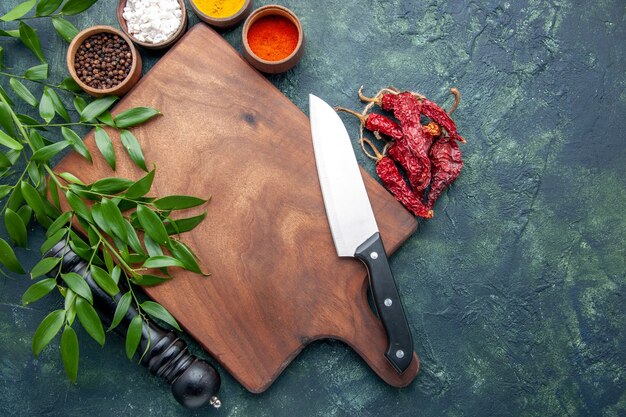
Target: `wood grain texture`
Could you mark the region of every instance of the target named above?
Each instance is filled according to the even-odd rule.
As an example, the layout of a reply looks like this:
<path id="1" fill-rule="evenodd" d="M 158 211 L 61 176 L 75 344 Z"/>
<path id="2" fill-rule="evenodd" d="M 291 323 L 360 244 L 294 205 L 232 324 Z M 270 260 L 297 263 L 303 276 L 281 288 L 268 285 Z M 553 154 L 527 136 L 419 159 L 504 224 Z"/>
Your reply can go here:
<path id="1" fill-rule="evenodd" d="M 311 341 L 322 338 L 340 339 L 355 349 L 382 379 L 394 386 L 406 386 L 418 373 L 419 361 L 416 356 L 410 368 L 399 376 L 383 355 L 387 342 L 382 326 L 370 310 L 366 299 L 367 275 L 364 266 L 357 260 L 337 258 L 324 209 L 315 166 L 308 118 L 266 79 L 249 66 L 234 49 L 215 32 L 201 23 L 192 28 L 116 107 L 114 114 L 131 106 L 146 105 L 160 109 L 163 115 L 134 130 L 144 149 L 147 161 L 158 166 L 153 190 L 156 195 L 183 194 L 211 197 L 206 220 L 182 238 L 200 255 L 204 269 L 212 273 L 207 279 L 181 269 L 170 283 L 146 289 L 148 294 L 166 307 L 189 333 L 244 386 L 252 392 L 263 392 L 299 352 Z M 387 250 L 391 253 L 417 228 L 416 220 L 364 171 L 364 179 Z M 56 171 L 70 171 L 87 181 L 114 175 L 137 178 L 143 174 L 125 157 L 119 141 L 115 141 L 119 169 L 113 173 L 102 158 L 95 157 L 92 166 L 75 154 L 70 154 L 56 167 Z M 84 140 L 96 156 L 92 132 Z M 184 212 L 185 217 L 200 211 L 194 209 Z"/>

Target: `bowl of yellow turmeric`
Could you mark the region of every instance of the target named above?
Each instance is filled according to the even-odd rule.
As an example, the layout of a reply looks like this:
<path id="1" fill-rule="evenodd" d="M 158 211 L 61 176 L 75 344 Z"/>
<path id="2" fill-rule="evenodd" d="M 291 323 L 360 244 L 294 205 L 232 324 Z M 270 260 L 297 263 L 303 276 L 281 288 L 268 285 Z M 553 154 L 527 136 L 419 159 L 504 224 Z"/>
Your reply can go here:
<path id="1" fill-rule="evenodd" d="M 253 0 L 190 0 L 190 4 L 193 10 L 199 19 L 218 29 L 227 29 L 235 26 L 248 16 L 252 8 Z"/>

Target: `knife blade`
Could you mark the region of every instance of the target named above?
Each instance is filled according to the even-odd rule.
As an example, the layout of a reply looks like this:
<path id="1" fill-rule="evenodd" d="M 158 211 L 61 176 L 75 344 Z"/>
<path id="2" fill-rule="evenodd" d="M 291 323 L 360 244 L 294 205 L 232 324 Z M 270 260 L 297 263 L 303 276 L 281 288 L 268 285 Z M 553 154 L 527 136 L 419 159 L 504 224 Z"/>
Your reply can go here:
<path id="1" fill-rule="evenodd" d="M 413 356 L 413 344 L 410 330 L 394 278 L 392 273 L 355 155 L 347 132 L 343 123 L 333 108 L 321 99 L 311 94 L 309 98 L 310 121 L 316 165 L 329 225 L 338 256 L 343 257 L 354 257 L 362 261 L 368 270 L 369 282 L 375 306 L 388 338 L 388 346 L 385 356 L 400 375 L 409 367 Z"/>

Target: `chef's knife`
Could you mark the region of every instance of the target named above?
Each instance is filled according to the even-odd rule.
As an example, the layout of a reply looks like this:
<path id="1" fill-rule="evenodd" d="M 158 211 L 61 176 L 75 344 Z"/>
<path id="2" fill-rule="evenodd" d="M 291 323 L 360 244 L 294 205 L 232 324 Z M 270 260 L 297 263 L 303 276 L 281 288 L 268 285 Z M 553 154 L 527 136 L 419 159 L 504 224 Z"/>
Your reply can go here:
<path id="1" fill-rule="evenodd" d="M 410 330 L 391 270 L 354 152 L 347 132 L 341 120 L 332 107 L 316 96 L 309 95 L 310 120 L 316 164 L 325 206 L 335 246 L 339 257 L 356 257 L 366 265 L 375 306 L 387 334 L 389 343 L 385 356 L 399 373 L 404 372 L 410 365 L 413 355 L 413 344 Z"/>

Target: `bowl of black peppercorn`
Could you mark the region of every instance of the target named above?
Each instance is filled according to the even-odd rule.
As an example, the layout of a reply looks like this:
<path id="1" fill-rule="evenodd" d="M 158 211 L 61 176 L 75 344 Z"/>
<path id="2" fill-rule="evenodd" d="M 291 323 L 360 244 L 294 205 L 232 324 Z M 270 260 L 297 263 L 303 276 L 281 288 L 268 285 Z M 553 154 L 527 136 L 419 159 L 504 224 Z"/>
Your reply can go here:
<path id="1" fill-rule="evenodd" d="M 67 65 L 71 76 L 84 91 L 95 97 L 100 97 L 110 95 L 122 96 L 134 86 L 141 77 L 142 69 L 141 56 L 128 36 L 121 31 L 109 26 L 93 26 L 82 31 L 76 35 L 70 44 L 67 54 Z"/>

